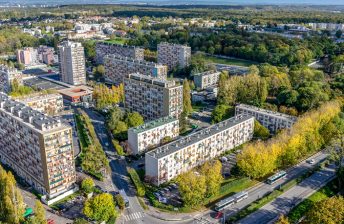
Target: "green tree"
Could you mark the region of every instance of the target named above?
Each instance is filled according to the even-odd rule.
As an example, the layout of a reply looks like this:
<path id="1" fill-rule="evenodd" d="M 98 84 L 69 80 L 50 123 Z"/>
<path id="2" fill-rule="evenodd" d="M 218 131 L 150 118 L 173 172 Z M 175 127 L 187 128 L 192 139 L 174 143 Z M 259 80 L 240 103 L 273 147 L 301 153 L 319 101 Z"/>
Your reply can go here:
<path id="1" fill-rule="evenodd" d="M 276 224 L 290 224 L 290 223 L 287 217 L 283 215 L 281 215 L 277 221 Z"/>
<path id="2" fill-rule="evenodd" d="M 311 210 L 307 213 L 303 222 L 308 224 L 342 224 L 344 219 L 344 201 L 343 197 L 333 197 L 326 199 L 319 202 L 314 205 Z"/>
<path id="3" fill-rule="evenodd" d="M 193 109 L 192 110 L 191 99 L 191 92 L 189 82 L 187 79 L 184 79 L 183 84 L 183 112 L 185 112 L 187 116 L 191 113 Z"/>
<path id="4" fill-rule="evenodd" d="M 23 215 L 25 211 L 25 205 L 23 201 L 23 198 L 19 189 L 17 188 L 15 179 L 11 172 L 7 172 L 0 166 L 0 222 L 15 224 L 19 224 L 23 219 Z"/>
<path id="5" fill-rule="evenodd" d="M 86 220 L 82 218 L 78 218 L 74 220 L 73 224 L 88 224 L 90 223 Z"/>
<path id="6" fill-rule="evenodd" d="M 129 128 L 134 127 L 140 126 L 140 125 L 144 124 L 144 120 L 142 116 L 137 112 L 132 112 L 134 113 L 128 113 L 126 117 L 126 123 Z"/>
<path id="7" fill-rule="evenodd" d="M 261 125 L 259 121 L 255 120 L 254 125 L 254 136 L 255 138 L 259 138 L 264 140 L 269 138 L 270 137 L 270 133 L 268 129 L 262 125 Z"/>
<path id="8" fill-rule="evenodd" d="M 89 178 L 86 178 L 82 181 L 81 186 L 82 191 L 83 191 L 87 194 L 91 193 L 92 192 L 93 192 L 95 185 L 94 181 L 92 180 L 94 179 L 87 177 Z"/>
<path id="9" fill-rule="evenodd" d="M 230 117 L 231 117 L 233 107 L 222 104 L 220 104 L 216 106 L 212 112 L 212 123 L 217 123 L 229 118 Z"/>
<path id="10" fill-rule="evenodd" d="M 118 121 L 116 124 L 115 129 L 112 131 L 115 137 L 116 138 L 121 141 L 127 139 L 127 133 L 128 127 L 126 123 L 122 121 Z"/>
<path id="11" fill-rule="evenodd" d="M 220 77 L 219 75 L 218 88 L 217 103 L 219 104 L 223 104 L 227 103 L 225 97 L 226 99 L 227 94 L 226 87 L 228 78 L 229 78 L 228 72 L 221 72 Z"/>
<path id="12" fill-rule="evenodd" d="M 46 224 L 47 222 L 46 218 L 45 209 L 42 204 L 39 200 L 36 200 L 34 210 L 34 215 L 30 220 L 30 224 Z"/>
<path id="13" fill-rule="evenodd" d="M 118 193 L 115 197 L 115 200 L 119 208 L 122 210 L 125 208 L 125 203 L 123 197 L 119 194 Z"/>
<path id="14" fill-rule="evenodd" d="M 201 174 L 204 175 L 206 182 L 206 197 L 210 197 L 218 194 L 220 190 L 221 184 L 223 180 L 222 173 L 222 165 L 220 161 L 216 160 L 212 162 L 207 162 L 201 166 L 200 171 Z"/>
<path id="15" fill-rule="evenodd" d="M 207 192 L 206 180 L 204 176 L 202 175 L 197 174 L 193 171 L 189 171 L 178 176 L 177 181 L 179 186 L 179 190 L 185 206 L 189 206 L 191 207 L 196 206 L 202 204 L 202 202 L 205 196 L 206 190 Z"/>
<path id="16" fill-rule="evenodd" d="M 92 198 L 87 200 L 84 205 L 83 214 L 84 212 L 85 216 L 91 219 L 99 222 L 103 221 L 107 222 L 110 218 L 115 217 L 119 216 L 118 215 L 117 210 L 116 212 L 114 201 L 112 195 L 107 193 L 103 193 L 96 196 Z"/>

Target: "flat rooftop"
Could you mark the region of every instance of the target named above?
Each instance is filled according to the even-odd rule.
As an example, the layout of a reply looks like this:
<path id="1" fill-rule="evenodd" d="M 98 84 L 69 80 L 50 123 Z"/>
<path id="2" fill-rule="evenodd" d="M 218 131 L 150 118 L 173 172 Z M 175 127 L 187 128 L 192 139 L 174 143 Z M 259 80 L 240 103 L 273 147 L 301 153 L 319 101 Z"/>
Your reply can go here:
<path id="1" fill-rule="evenodd" d="M 36 89 L 41 90 L 47 90 L 51 89 L 58 90 L 65 89 L 66 87 L 62 85 L 60 85 L 54 82 L 37 77 L 33 77 L 35 78 L 24 79 L 23 81 L 24 85 L 29 86 Z"/>
<path id="2" fill-rule="evenodd" d="M 77 86 L 69 88 L 66 88 L 58 91 L 60 94 L 65 95 L 71 97 L 78 97 L 88 95 L 93 93 L 93 89 L 92 88 L 87 86 L 81 85 L 82 86 Z"/>
<path id="3" fill-rule="evenodd" d="M 134 133 L 141 133 L 155 128 L 163 125 L 166 124 L 179 120 L 173 117 L 163 117 L 149 122 L 142 125 L 134 128 L 131 128 L 127 131 L 130 131 Z"/>
<path id="4" fill-rule="evenodd" d="M 41 132 L 55 130 L 59 128 L 65 128 L 70 126 L 63 123 L 58 119 L 44 115 L 44 114 L 31 108 L 20 102 L 13 100 L 7 95 L 3 93 L 0 93 L 0 109 L 23 123 L 27 124 L 28 126 Z"/>
<path id="5" fill-rule="evenodd" d="M 117 61 L 129 62 L 140 65 L 153 67 L 157 68 L 158 67 L 166 67 L 166 65 L 161 64 L 153 62 L 143 60 L 139 60 L 128 57 L 123 57 L 119 55 L 115 54 L 109 54 L 105 56 L 104 59 L 116 60 Z"/>
<path id="6" fill-rule="evenodd" d="M 241 115 L 233 117 L 202 130 L 196 132 L 192 134 L 179 139 L 168 144 L 157 148 L 155 150 L 145 153 L 157 159 L 159 159 L 171 154 L 172 154 L 182 149 L 192 145 L 214 135 L 250 119 L 254 118 L 255 117 L 249 115 L 243 114 L 245 115 Z"/>
<path id="7" fill-rule="evenodd" d="M 297 119 L 297 117 L 292 116 L 285 114 L 273 111 L 260 108 L 251 105 L 243 104 L 237 104 L 236 107 L 256 112 L 272 116 L 279 117 L 281 118 L 288 119 L 295 122 Z"/>
<path id="8" fill-rule="evenodd" d="M 222 73 L 217 71 L 211 70 L 213 71 L 207 71 L 200 73 L 194 74 L 194 76 L 205 76 L 214 74 L 218 74 Z"/>
<path id="9" fill-rule="evenodd" d="M 175 81 L 171 80 L 165 80 L 157 78 L 150 76 L 145 75 L 138 73 L 134 73 L 130 74 L 125 78 L 135 80 L 148 83 L 151 84 L 160 86 L 166 88 L 178 86 L 179 85 L 176 85 Z"/>

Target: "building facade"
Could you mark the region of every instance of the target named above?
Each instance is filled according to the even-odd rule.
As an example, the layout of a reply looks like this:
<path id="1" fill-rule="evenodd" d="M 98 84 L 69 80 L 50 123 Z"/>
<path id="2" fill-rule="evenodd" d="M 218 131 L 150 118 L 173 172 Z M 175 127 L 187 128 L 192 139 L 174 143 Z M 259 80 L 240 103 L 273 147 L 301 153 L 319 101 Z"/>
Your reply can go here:
<path id="1" fill-rule="evenodd" d="M 23 103 L 27 106 L 42 113 L 52 116 L 56 115 L 63 111 L 63 100 L 62 95 L 58 94 L 41 94 L 37 95 L 38 94 L 35 95 L 27 96 L 23 98 L 19 98 L 15 100 Z"/>
<path id="2" fill-rule="evenodd" d="M 91 87 L 85 86 L 82 85 L 82 86 L 67 88 L 59 90 L 58 91 L 63 97 L 63 99 L 72 103 L 77 103 L 84 102 L 91 103 L 93 99 L 93 90 Z"/>
<path id="3" fill-rule="evenodd" d="M 58 61 L 55 61 L 55 52 L 53 47 L 43 46 L 39 46 L 37 50 L 38 52 L 39 63 L 40 62 L 49 65 L 56 63 Z"/>
<path id="4" fill-rule="evenodd" d="M 106 55 L 110 55 L 115 54 L 122 57 L 126 57 L 131 58 L 135 60 L 144 60 L 144 49 L 138 47 L 125 45 L 121 45 L 112 43 L 104 42 L 98 42 L 96 45 L 96 61 L 99 65 L 104 63 L 104 58 Z"/>
<path id="5" fill-rule="evenodd" d="M 20 86 L 23 82 L 22 77 L 22 73 L 18 71 L 18 70 L 14 68 L 10 68 L 4 65 L 0 65 L 0 92 L 8 93 L 11 89 L 11 85 L 14 80 L 16 80 Z"/>
<path id="6" fill-rule="evenodd" d="M 17 59 L 18 63 L 24 64 L 25 66 L 29 66 L 38 64 L 39 60 L 38 53 L 37 49 L 36 49 L 32 47 L 28 47 L 26 48 L 22 48 L 24 49 L 17 50 Z"/>
<path id="7" fill-rule="evenodd" d="M 135 73 L 139 73 L 144 75 L 153 77 L 161 79 L 167 79 L 167 67 L 163 65 L 145 61 L 140 60 L 136 60 L 129 58 L 121 57 L 117 55 L 107 55 L 104 59 L 105 74 L 104 76 L 106 81 L 119 85 L 121 83 L 123 83 L 123 78 L 130 74 Z"/>
<path id="8" fill-rule="evenodd" d="M 0 93 L 0 161 L 9 166 L 14 170 L 16 174 L 22 178 L 39 192 L 52 198 L 65 193 L 73 188 L 76 178 L 72 140 L 72 128 L 58 120 L 47 116 L 26 106 L 22 103 L 10 99 L 6 94 Z"/>
<path id="9" fill-rule="evenodd" d="M 211 71 L 206 71 L 206 72 L 195 74 L 193 78 L 196 88 L 200 89 L 204 89 L 208 87 L 217 85 L 218 83 L 221 72 Z"/>
<path id="10" fill-rule="evenodd" d="M 166 137 L 172 139 L 176 138 L 179 134 L 179 120 L 173 117 L 164 117 L 159 119 L 146 123 L 138 127 L 128 129 L 128 143 L 131 150 L 133 154 L 140 154 L 161 144 Z"/>
<path id="11" fill-rule="evenodd" d="M 175 81 L 162 80 L 140 74 L 131 74 L 126 78 L 124 79 L 125 101 L 125 107 L 133 111 L 139 112 L 146 120 L 153 120 L 164 117 L 169 116 L 176 117 L 178 118 L 182 111 L 183 103 L 183 86 L 175 83 Z"/>
<path id="12" fill-rule="evenodd" d="M 176 67 L 183 68 L 187 67 L 191 62 L 191 48 L 187 46 L 167 43 L 160 43 L 157 48 L 158 50 L 158 54 L 157 59 L 158 63 L 162 64 L 167 65 L 169 70 L 171 70 Z"/>
<path id="13" fill-rule="evenodd" d="M 247 114 L 255 117 L 256 120 L 260 122 L 263 126 L 267 128 L 270 132 L 275 133 L 279 130 L 287 128 L 291 128 L 294 123 L 296 122 L 297 118 L 292 116 L 272 111 L 263 109 L 249 105 L 242 104 L 238 104 L 235 108 L 235 114 L 238 115 L 243 114 Z"/>
<path id="14" fill-rule="evenodd" d="M 80 43 L 74 42 L 66 41 L 61 43 L 58 47 L 59 54 L 60 74 L 60 81 L 73 85 L 82 85 L 86 84 L 86 77 L 85 60 L 84 49 Z"/>
<path id="15" fill-rule="evenodd" d="M 167 182 L 181 174 L 186 172 L 197 166 L 201 165 L 206 162 L 220 155 L 228 150 L 232 149 L 252 139 L 254 128 L 254 117 L 247 115 L 238 115 L 240 116 L 233 117 L 224 121 L 179 139 L 166 145 L 157 148 L 145 154 L 145 165 L 146 177 L 157 185 Z"/>

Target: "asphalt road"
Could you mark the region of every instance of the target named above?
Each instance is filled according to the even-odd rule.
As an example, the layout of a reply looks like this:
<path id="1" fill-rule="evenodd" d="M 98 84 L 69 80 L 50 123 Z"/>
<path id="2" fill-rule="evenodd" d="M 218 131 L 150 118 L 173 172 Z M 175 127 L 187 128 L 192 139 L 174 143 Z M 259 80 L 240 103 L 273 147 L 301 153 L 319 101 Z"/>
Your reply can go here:
<path id="1" fill-rule="evenodd" d="M 305 173 L 308 170 L 314 167 L 318 163 L 326 158 L 328 154 L 324 152 L 319 152 L 308 159 L 314 159 L 315 163 L 314 164 L 310 164 L 304 161 L 293 167 L 287 170 L 287 176 L 283 179 L 271 185 L 265 183 L 261 183 L 255 186 L 248 190 L 248 198 L 234 205 L 229 208 L 224 210 L 225 217 L 228 218 L 234 215 L 241 210 L 253 202 L 274 190 L 274 189 L 279 187 L 280 185 L 298 177 Z M 202 217 L 210 221 L 210 223 L 219 223 L 221 220 L 214 219 L 216 212 L 210 210 Z"/>
<path id="2" fill-rule="evenodd" d="M 318 190 L 335 177 L 335 169 L 326 168 L 322 170 L 315 173 L 308 178 L 303 181 L 299 184 L 293 187 L 278 197 L 273 201 L 267 204 L 257 211 L 236 223 L 242 224 L 269 223 L 276 220 L 280 214 L 287 214 L 292 208 Z"/>

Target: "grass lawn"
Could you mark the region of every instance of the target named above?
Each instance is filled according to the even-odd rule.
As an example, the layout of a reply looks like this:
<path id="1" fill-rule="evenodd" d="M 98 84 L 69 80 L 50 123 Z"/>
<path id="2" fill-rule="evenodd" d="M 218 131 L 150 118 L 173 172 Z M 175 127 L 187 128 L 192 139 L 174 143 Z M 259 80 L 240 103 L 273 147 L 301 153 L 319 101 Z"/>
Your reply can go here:
<path id="1" fill-rule="evenodd" d="M 245 60 L 239 59 L 234 59 L 220 58 L 213 56 L 205 56 L 206 59 L 214 63 L 225 64 L 232 65 L 236 65 L 241 66 L 248 67 L 255 64 L 259 64 L 257 62 Z"/>
<path id="2" fill-rule="evenodd" d="M 123 46 L 126 42 L 127 40 L 128 39 L 124 38 L 117 37 L 117 38 L 110 40 L 106 40 L 106 42 L 111 43 L 118 44 L 122 44 Z"/>
<path id="3" fill-rule="evenodd" d="M 337 189 L 336 182 L 337 180 L 335 179 L 322 188 L 318 191 L 313 194 L 295 207 L 291 211 L 288 215 L 288 220 L 289 218 L 290 223 L 297 223 L 299 219 L 301 219 L 304 215 L 310 208 L 315 203 L 325 199 L 334 196 L 338 191 L 338 187 Z"/>

